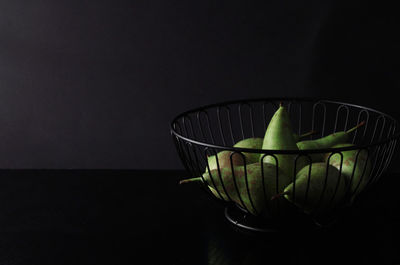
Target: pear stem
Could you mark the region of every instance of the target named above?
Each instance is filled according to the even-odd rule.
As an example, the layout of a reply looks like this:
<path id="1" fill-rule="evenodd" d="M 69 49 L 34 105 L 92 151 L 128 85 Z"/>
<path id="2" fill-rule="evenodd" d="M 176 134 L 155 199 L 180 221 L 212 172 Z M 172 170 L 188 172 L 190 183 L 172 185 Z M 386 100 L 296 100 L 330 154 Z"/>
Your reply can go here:
<path id="1" fill-rule="evenodd" d="M 279 107 L 283 107 L 283 102 L 282 100 L 279 104 Z"/>
<path id="2" fill-rule="evenodd" d="M 202 178 L 200 177 L 194 177 L 196 178 L 191 178 L 182 180 L 178 183 L 180 184 L 184 184 L 192 182 L 202 182 Z"/>
<path id="3" fill-rule="evenodd" d="M 347 134 L 352 132 L 361 127 L 364 125 L 365 125 L 365 121 L 360 122 L 359 124 L 352 128 L 346 131 Z"/>
<path id="4" fill-rule="evenodd" d="M 271 201 L 279 198 L 283 196 L 284 195 L 286 195 L 290 193 L 288 190 L 287 192 L 285 192 L 279 193 L 271 197 Z"/>
<path id="5" fill-rule="evenodd" d="M 313 135 L 317 133 L 317 131 L 313 130 L 310 131 L 299 136 L 299 138 L 302 138 Z"/>

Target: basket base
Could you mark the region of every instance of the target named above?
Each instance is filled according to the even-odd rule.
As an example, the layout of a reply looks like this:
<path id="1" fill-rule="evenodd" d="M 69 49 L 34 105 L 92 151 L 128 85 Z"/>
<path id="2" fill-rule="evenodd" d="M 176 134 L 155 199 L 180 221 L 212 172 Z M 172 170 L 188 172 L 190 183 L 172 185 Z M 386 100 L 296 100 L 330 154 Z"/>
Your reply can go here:
<path id="1" fill-rule="evenodd" d="M 304 214 L 295 214 L 278 219 L 279 218 L 266 218 L 258 217 L 248 213 L 237 205 L 226 205 L 224 212 L 225 217 L 233 227 L 243 232 L 258 233 L 277 233 L 290 231 L 328 229 L 335 225 L 338 221 L 337 217 L 332 216 L 330 217 L 326 216 L 323 218 L 313 218 Z M 293 220 L 297 220 L 294 223 Z"/>
<path id="2" fill-rule="evenodd" d="M 268 222 L 268 220 L 261 219 L 256 217 L 241 210 L 237 207 L 233 205 L 229 205 L 225 207 L 224 214 L 226 219 L 232 224 L 236 227 L 248 231 L 262 233 L 273 233 L 280 232 L 278 228 L 275 224 Z"/>

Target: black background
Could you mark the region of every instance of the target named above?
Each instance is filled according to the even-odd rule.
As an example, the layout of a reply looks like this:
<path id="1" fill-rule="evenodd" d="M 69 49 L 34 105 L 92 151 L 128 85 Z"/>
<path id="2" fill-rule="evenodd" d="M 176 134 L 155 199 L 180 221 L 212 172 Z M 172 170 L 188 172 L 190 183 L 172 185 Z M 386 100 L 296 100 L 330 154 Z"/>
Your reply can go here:
<path id="1" fill-rule="evenodd" d="M 400 118 L 397 98 L 395 92 L 399 86 L 396 51 L 399 47 L 396 9 L 383 1 L 372 3 L 357 1 L 267 1 L 262 4 L 245 1 L 85 1 L 47 0 L 31 1 L 0 1 L 0 168 L 118 168 L 163 169 L 182 168 L 169 134 L 169 123 L 175 115 L 193 107 L 233 99 L 280 96 L 308 96 L 339 100 L 376 108 Z"/>

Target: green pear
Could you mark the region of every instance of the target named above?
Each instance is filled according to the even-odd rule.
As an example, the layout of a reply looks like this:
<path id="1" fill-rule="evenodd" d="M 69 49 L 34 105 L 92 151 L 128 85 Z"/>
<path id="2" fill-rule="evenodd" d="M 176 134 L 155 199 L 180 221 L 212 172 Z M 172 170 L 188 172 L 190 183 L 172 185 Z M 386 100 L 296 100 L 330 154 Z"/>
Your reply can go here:
<path id="1" fill-rule="evenodd" d="M 260 153 L 256 153 L 242 152 L 243 156 L 239 153 L 234 153 L 233 151 L 225 150 L 224 151 L 218 152 L 217 155 L 213 155 L 208 157 L 208 164 L 210 171 L 215 170 L 213 169 L 218 169 L 218 164 L 220 169 L 223 168 L 231 168 L 231 156 L 232 158 L 232 165 L 235 167 L 244 165 L 244 163 L 251 164 L 259 161 Z M 261 149 L 263 141 L 263 138 L 248 138 L 240 141 L 236 143 L 233 147 L 245 148 L 252 149 Z M 208 172 L 208 168 L 206 166 L 205 172 Z"/>
<path id="2" fill-rule="evenodd" d="M 243 148 L 254 149 L 261 149 L 262 147 L 263 142 L 263 138 L 246 138 L 248 139 L 244 139 L 236 143 L 233 147 Z M 251 164 L 259 161 L 260 153 L 254 153 L 244 152 L 243 155 L 245 156 L 246 160 L 246 164 Z"/>
<path id="3" fill-rule="evenodd" d="M 296 140 L 293 136 L 293 131 L 289 115 L 285 107 L 281 103 L 279 108 L 274 114 L 268 126 L 264 137 L 262 149 L 275 150 L 299 150 L 296 144 Z M 285 172 L 287 176 L 293 178 L 294 173 L 295 161 L 296 155 L 289 155 L 275 154 L 276 159 L 268 154 L 267 156 L 261 155 L 260 159 L 264 160 L 262 162 L 274 164 L 278 161 L 278 166 Z M 305 163 L 302 159 L 298 159 L 296 167 L 296 171 L 304 167 Z"/>
<path id="4" fill-rule="evenodd" d="M 286 199 L 302 209 L 307 213 L 310 213 L 318 208 L 324 210 L 334 206 L 342 201 L 344 198 L 346 190 L 346 185 L 345 178 L 340 173 L 338 169 L 323 162 L 315 163 L 306 166 L 297 173 L 295 183 L 292 183 L 287 186 L 282 194 Z"/>
<path id="5" fill-rule="evenodd" d="M 342 174 L 346 177 L 347 181 L 350 185 L 350 191 L 353 196 L 351 196 L 352 199 L 362 191 L 368 183 L 370 179 L 370 175 L 372 166 L 368 154 L 367 150 L 355 149 L 357 150 L 342 151 L 343 161 L 341 156 L 338 152 L 332 155 L 328 153 L 325 158 L 327 162 L 329 158 L 329 164 L 335 167 L 340 170 L 340 166 L 342 165 Z M 339 144 L 332 147 L 335 148 L 340 148 L 345 147 L 356 146 L 353 144 Z"/>
<path id="6" fill-rule="evenodd" d="M 317 133 L 317 132 L 313 130 L 311 131 L 300 135 L 296 133 L 293 133 L 293 137 L 295 140 L 295 142 L 299 142 L 302 139 L 308 136 L 313 135 Z"/>
<path id="7" fill-rule="evenodd" d="M 246 164 L 249 164 L 249 162 L 244 154 L 243 155 L 239 153 L 235 153 L 232 151 L 225 150 L 225 151 L 218 152 L 217 155 L 210 156 L 206 159 L 208 159 L 208 164 L 210 172 L 211 171 L 220 168 L 220 169 L 225 168 L 231 168 L 231 159 L 232 161 L 232 165 L 235 167 L 244 165 L 246 158 Z M 208 172 L 208 168 L 206 165 L 205 172 Z"/>
<path id="8" fill-rule="evenodd" d="M 258 215 L 264 212 L 269 207 L 274 207 L 275 203 L 270 201 L 270 198 L 278 193 L 283 192 L 283 190 L 290 182 L 288 177 L 284 175 L 284 172 L 280 169 L 277 170 L 276 166 L 265 162 L 262 167 L 260 163 L 254 163 L 246 166 L 246 172 L 244 166 L 234 167 L 232 172 L 231 168 L 221 168 L 220 173 L 215 169 L 210 172 L 203 173 L 203 176 L 205 183 L 211 191 L 214 196 L 225 201 L 232 201 L 234 202 L 254 215 Z M 180 181 L 180 184 L 191 182 L 201 182 L 204 180 L 200 177 L 188 179 Z M 264 172 L 264 182 L 263 180 L 263 176 L 262 172 Z M 246 173 L 247 171 L 247 182 L 246 179 Z"/>
<path id="9" fill-rule="evenodd" d="M 350 133 L 354 131 L 365 124 L 362 121 L 361 123 L 351 129 L 344 131 L 337 132 L 318 139 L 312 140 L 308 140 L 297 142 L 297 145 L 299 149 L 300 150 L 321 149 L 330 148 L 335 145 L 348 142 L 349 141 Z M 315 153 L 317 154 L 310 154 L 310 156 L 312 160 L 312 162 L 323 162 L 325 154 L 319 153 Z"/>
<path id="10" fill-rule="evenodd" d="M 263 144 L 264 138 L 252 137 L 254 138 L 248 138 L 238 141 L 233 147 L 253 149 L 261 149 Z M 217 154 L 218 163 L 220 168 L 227 167 L 231 167 L 230 156 L 232 152 L 230 151 L 222 151 Z M 259 161 L 260 153 L 254 153 L 244 152 L 243 154 L 245 158 L 247 164 L 251 164 Z M 239 154 L 233 154 L 232 157 L 232 162 L 233 166 L 240 166 L 244 164 L 243 157 Z M 216 156 L 214 155 L 209 157 L 208 158 L 208 162 L 210 170 L 217 169 L 217 165 Z M 293 133 L 293 138 L 294 136 L 296 143 L 300 139 L 316 133 L 315 131 L 311 131 L 300 135 Z M 208 171 L 207 167 L 205 171 Z"/>

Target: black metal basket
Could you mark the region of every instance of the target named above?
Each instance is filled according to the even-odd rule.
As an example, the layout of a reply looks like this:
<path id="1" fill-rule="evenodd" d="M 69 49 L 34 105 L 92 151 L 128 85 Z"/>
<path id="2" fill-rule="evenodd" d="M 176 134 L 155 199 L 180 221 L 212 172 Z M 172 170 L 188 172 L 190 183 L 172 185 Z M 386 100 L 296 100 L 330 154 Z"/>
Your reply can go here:
<path id="1" fill-rule="evenodd" d="M 362 173 L 361 179 L 367 180 L 361 190 L 346 193 L 345 199 L 328 211 L 313 211 L 304 213 L 304 208 L 279 200 L 273 208 L 260 215 L 255 216 L 254 211 L 244 204 L 235 202 L 228 196 L 221 196 L 221 189 L 212 191 L 208 185 L 201 185 L 216 201 L 226 205 L 225 216 L 233 225 L 255 231 L 269 231 L 278 227 L 282 224 L 288 225 L 299 224 L 299 220 L 312 220 L 313 224 L 324 223 L 325 219 L 331 221 L 345 208 L 351 207 L 351 202 L 360 194 L 366 191 L 377 182 L 388 167 L 394 153 L 397 141 L 400 136 L 398 131 L 399 122 L 389 115 L 373 109 L 357 105 L 326 100 L 291 98 L 274 98 L 270 99 L 256 99 L 226 102 L 202 107 L 187 111 L 179 115 L 171 123 L 171 134 L 176 146 L 179 155 L 186 169 L 192 177 L 199 177 L 204 180 L 203 173 L 210 171 L 208 157 L 223 151 L 230 151 L 230 163 L 232 172 L 234 171 L 232 159 L 234 155 L 241 156 L 245 168 L 247 164 L 244 153 L 257 153 L 263 158 L 269 156 L 274 158 L 278 155 L 293 155 L 294 169 L 298 164 L 299 159 L 307 159 L 309 164 L 313 163 L 313 154 L 329 154 L 328 163 L 331 156 L 337 154 L 341 156 L 343 163 L 343 151 L 357 150 L 356 160 L 360 152 L 365 152 L 372 166 L 367 174 Z M 263 138 L 269 122 L 281 102 L 286 106 L 294 129 L 299 135 L 311 131 L 317 131 L 316 135 L 311 135 L 306 139 L 315 139 L 339 131 L 344 131 L 361 122 L 366 123 L 352 134 L 350 140 L 355 146 L 336 148 L 301 150 L 269 150 L 232 147 L 236 142 L 247 138 L 256 137 Z M 293 193 L 295 193 L 296 181 L 296 168 L 292 176 L 294 183 Z M 249 192 L 247 174 L 244 169 L 247 191 Z M 221 169 L 217 159 L 217 171 L 221 178 Z M 277 167 L 276 180 L 276 184 L 280 180 Z M 240 199 L 242 191 L 236 190 Z M 266 206 L 270 199 L 266 196 Z M 324 177 L 326 183 L 328 174 Z M 216 192 L 220 195 L 218 200 Z"/>

